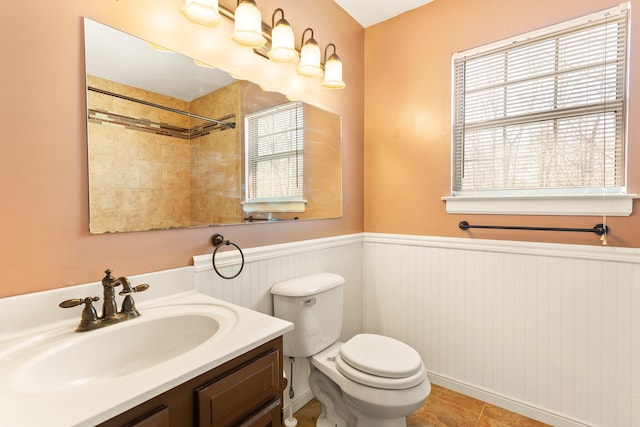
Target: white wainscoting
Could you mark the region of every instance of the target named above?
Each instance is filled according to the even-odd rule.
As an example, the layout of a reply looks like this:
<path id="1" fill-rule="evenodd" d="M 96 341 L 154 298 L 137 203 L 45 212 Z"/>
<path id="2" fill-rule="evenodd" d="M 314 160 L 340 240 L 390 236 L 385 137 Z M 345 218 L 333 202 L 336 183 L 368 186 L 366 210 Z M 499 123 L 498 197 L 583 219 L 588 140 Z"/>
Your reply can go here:
<path id="1" fill-rule="evenodd" d="M 245 261 L 244 269 L 238 277 L 230 280 L 221 279 L 212 268 L 212 255 L 208 254 L 194 257 L 195 274 L 195 286 L 198 291 L 211 296 L 267 314 L 273 314 L 273 305 L 270 290 L 273 285 L 279 282 L 296 277 L 321 272 L 329 272 L 339 274 L 345 278 L 344 298 L 345 302 L 344 315 L 343 337 L 350 337 L 362 330 L 362 260 L 363 234 L 355 234 L 260 247 L 243 250 Z M 219 251 L 216 257 L 216 266 L 222 275 L 230 277 L 237 273 L 241 259 L 239 252 L 229 245 L 229 250 Z"/>
<path id="2" fill-rule="evenodd" d="M 366 233 L 364 248 L 364 330 L 395 337 L 408 343 L 421 353 L 433 382 L 557 426 L 584 426 L 621 427 L 640 426 L 640 250 L 595 246 L 585 246 L 376 234 Z"/>
<path id="3" fill-rule="evenodd" d="M 433 382 L 556 426 L 640 427 L 640 249 L 430 237 L 365 233 L 249 249 L 245 251 L 246 264 L 241 275 L 234 280 L 223 280 L 213 273 L 210 254 L 195 257 L 196 288 L 203 293 L 266 313 L 272 314 L 271 286 L 279 281 L 302 275 L 323 271 L 335 272 L 346 277 L 344 339 L 362 331 L 385 334 L 403 340 L 418 350 L 424 359 Z M 296 410 L 311 397 L 307 383 L 308 367 L 305 360 L 296 360 L 294 383 L 296 395 L 292 403 L 285 390 L 285 404 Z M 233 275 L 238 267 L 239 257 L 236 251 L 225 252 L 218 257 L 216 264 L 224 275 Z"/>

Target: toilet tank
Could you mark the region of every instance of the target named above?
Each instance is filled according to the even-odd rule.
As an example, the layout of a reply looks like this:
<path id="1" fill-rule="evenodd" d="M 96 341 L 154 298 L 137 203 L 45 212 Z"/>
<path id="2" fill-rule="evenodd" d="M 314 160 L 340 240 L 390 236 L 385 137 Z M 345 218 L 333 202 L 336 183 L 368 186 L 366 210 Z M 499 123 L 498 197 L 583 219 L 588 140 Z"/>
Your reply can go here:
<path id="1" fill-rule="evenodd" d="M 288 280 L 275 285 L 270 289 L 273 296 L 274 316 L 294 323 L 294 330 L 285 334 L 283 339 L 284 355 L 292 357 L 309 357 L 321 351 L 336 342 L 341 332 L 343 311 L 343 285 L 345 281 L 343 277 L 333 273 L 318 273 Z"/>

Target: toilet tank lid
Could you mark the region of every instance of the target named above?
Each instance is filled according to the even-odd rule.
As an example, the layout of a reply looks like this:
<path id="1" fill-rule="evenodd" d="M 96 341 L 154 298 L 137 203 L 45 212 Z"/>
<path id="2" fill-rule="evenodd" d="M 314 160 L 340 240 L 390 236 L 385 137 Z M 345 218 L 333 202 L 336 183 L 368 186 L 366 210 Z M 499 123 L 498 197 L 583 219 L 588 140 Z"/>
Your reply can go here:
<path id="1" fill-rule="evenodd" d="M 331 273 L 318 273 L 291 279 L 278 283 L 271 288 L 271 293 L 275 295 L 291 297 L 301 297 L 313 295 L 335 288 L 344 284 L 345 280 L 342 276 Z"/>

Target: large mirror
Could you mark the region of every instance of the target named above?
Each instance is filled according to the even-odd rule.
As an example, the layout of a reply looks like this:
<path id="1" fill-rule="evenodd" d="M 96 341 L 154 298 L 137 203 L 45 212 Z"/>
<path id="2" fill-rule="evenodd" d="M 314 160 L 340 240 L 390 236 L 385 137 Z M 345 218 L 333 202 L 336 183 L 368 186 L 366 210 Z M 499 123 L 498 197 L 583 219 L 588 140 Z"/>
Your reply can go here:
<path id="1" fill-rule="evenodd" d="M 87 82 L 90 224 L 90 233 L 121 232 L 272 221 L 335 218 L 342 216 L 341 117 L 303 102 L 293 101 L 282 94 L 264 90 L 252 82 L 235 78 L 209 64 L 204 64 L 85 17 L 85 57 Z"/>

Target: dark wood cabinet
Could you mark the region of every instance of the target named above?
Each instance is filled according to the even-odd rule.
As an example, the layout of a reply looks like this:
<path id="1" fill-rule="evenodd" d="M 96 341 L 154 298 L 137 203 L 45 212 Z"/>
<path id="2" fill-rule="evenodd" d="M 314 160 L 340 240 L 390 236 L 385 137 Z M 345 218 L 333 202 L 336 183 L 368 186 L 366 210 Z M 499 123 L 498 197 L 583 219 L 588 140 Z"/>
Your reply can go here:
<path id="1" fill-rule="evenodd" d="M 281 426 L 282 421 L 281 406 L 276 402 L 272 402 L 272 403 L 264 407 L 259 411 L 253 414 L 238 425 L 240 427 L 272 427 Z"/>
<path id="2" fill-rule="evenodd" d="M 170 427 L 169 410 L 166 406 L 162 405 L 157 409 L 138 418 L 131 422 L 126 424 L 126 427 Z"/>
<path id="3" fill-rule="evenodd" d="M 230 426 L 236 425 L 253 413 L 274 402 L 279 401 L 279 391 L 280 383 L 279 379 L 282 375 L 282 371 L 278 372 L 278 363 L 279 353 L 276 349 L 255 359 L 224 376 L 216 379 L 210 383 L 197 389 L 198 427 Z"/>
<path id="4" fill-rule="evenodd" d="M 282 418 L 282 393 L 287 383 L 283 377 L 282 354 L 282 336 L 273 340 L 230 361 L 147 401 L 101 424 L 100 427 L 223 427 L 232 426 L 255 427 L 280 427 Z"/>

